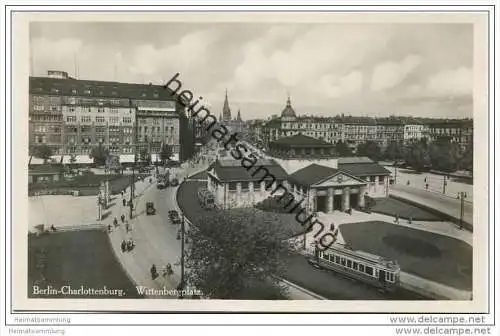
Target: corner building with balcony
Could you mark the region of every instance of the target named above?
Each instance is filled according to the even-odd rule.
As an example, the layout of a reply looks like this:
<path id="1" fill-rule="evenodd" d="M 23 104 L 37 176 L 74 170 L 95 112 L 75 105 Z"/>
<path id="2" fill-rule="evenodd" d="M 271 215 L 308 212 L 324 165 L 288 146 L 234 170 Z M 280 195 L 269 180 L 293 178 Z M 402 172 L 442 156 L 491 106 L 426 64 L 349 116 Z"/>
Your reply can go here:
<path id="1" fill-rule="evenodd" d="M 64 72 L 51 71 L 48 77 L 29 77 L 29 142 L 30 148 L 40 145 L 48 145 L 55 155 L 60 156 L 62 162 L 68 162 L 70 156 L 75 156 L 78 163 L 91 163 L 89 156 L 92 148 L 102 144 L 112 155 L 120 156 L 120 162 L 133 162 L 135 154 L 146 148 L 154 161 L 158 158 L 163 144 L 172 145 L 173 159 L 184 159 L 187 154 L 184 149 L 190 146 L 191 137 L 182 138 L 183 128 L 186 124 L 184 110 L 170 90 L 164 88 L 163 86 L 74 79 Z"/>

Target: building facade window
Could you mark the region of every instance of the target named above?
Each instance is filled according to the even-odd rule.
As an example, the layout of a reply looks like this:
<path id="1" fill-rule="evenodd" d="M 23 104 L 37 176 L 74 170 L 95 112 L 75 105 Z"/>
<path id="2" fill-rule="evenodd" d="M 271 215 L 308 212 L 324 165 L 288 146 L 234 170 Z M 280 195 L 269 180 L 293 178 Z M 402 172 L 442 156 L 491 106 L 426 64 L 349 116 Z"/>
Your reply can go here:
<path id="1" fill-rule="evenodd" d="M 66 119 L 67 122 L 76 122 L 76 116 L 67 116 Z"/>

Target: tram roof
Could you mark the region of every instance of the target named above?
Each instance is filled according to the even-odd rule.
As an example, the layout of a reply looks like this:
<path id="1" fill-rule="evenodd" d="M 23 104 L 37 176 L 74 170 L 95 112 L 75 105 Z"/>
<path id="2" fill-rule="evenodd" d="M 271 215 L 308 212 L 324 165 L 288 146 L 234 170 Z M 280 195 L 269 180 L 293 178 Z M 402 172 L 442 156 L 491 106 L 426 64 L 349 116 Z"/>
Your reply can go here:
<path id="1" fill-rule="evenodd" d="M 398 263 L 394 260 L 390 260 L 380 256 L 374 254 L 359 250 L 355 250 L 348 248 L 341 244 L 337 243 L 331 246 L 328 250 L 332 250 L 344 254 L 348 256 L 352 256 L 361 259 L 363 259 L 370 262 L 380 264 L 388 268 L 393 269 L 398 269 L 399 267 Z"/>

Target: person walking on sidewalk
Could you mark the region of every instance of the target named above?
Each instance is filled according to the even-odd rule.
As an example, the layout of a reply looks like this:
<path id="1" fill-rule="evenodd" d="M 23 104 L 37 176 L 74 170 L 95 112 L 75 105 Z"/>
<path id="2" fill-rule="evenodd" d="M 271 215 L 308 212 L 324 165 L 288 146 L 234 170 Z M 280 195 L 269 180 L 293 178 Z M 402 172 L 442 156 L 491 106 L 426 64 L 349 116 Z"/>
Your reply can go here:
<path id="1" fill-rule="evenodd" d="M 158 275 L 157 272 L 155 264 L 152 264 L 150 271 L 151 275 L 151 276 L 153 280 L 156 279 L 157 275 Z"/>
<path id="2" fill-rule="evenodd" d="M 123 214 L 122 213 L 121 218 L 122 223 L 126 222 L 125 221 L 125 215 Z"/>
<path id="3" fill-rule="evenodd" d="M 127 234 L 128 233 L 131 231 L 130 226 L 128 221 L 129 220 L 125 221 L 125 226 Z"/>
<path id="4" fill-rule="evenodd" d="M 113 224 L 116 228 L 118 225 L 118 221 L 116 217 L 115 216 L 113 220 Z"/>
<path id="5" fill-rule="evenodd" d="M 121 247 L 122 252 L 125 252 L 126 250 L 127 245 L 125 241 L 126 240 L 122 240 Z"/>

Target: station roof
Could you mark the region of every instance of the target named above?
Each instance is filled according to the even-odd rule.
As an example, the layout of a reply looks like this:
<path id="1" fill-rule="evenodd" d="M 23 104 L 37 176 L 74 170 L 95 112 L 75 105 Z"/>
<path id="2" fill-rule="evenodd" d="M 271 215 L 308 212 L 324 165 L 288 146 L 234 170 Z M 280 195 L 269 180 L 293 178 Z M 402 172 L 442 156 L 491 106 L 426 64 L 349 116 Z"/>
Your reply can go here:
<path id="1" fill-rule="evenodd" d="M 30 166 L 28 172 L 29 175 L 56 175 L 61 174 L 65 171 L 64 170 L 63 166 L 59 164 L 41 164 L 43 165 Z"/>
<path id="2" fill-rule="evenodd" d="M 338 162 L 338 169 L 339 169 L 357 177 L 369 176 L 378 175 L 390 175 L 391 172 L 380 164 L 374 162 L 368 163 L 342 163 Z"/>
<path id="3" fill-rule="evenodd" d="M 281 147 L 334 147 L 334 145 L 328 142 L 308 136 L 301 134 L 297 134 L 292 136 L 281 138 L 271 143 L 270 147 L 276 146 Z"/>
<path id="4" fill-rule="evenodd" d="M 339 170 L 334 168 L 324 166 L 316 164 L 313 164 L 301 169 L 290 175 L 288 179 L 290 182 L 305 186 L 310 186 L 323 180 L 339 172 Z"/>
<path id="5" fill-rule="evenodd" d="M 265 159 L 260 159 L 249 169 L 242 166 L 242 160 L 228 159 L 230 160 L 217 160 L 213 166 L 213 169 L 218 178 L 223 182 L 238 181 L 260 181 L 267 173 L 269 177 L 273 176 L 277 180 L 283 180 L 287 178 L 287 173 L 280 165 L 273 160 Z"/>

